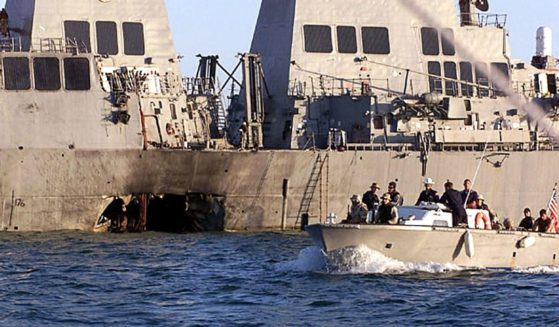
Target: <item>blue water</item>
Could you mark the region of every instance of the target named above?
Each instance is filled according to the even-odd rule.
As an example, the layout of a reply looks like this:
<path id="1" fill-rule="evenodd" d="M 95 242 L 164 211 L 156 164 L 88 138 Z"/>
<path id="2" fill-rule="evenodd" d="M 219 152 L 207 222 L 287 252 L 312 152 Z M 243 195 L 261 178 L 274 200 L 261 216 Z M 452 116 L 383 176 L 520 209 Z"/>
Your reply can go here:
<path id="1" fill-rule="evenodd" d="M 464 271 L 456 267 L 430 264 L 416 265 L 396 262 L 364 248 L 346 254 L 347 262 L 330 261 L 302 234 L 295 233 L 178 235 L 151 233 L 136 235 L 99 235 L 75 233 L 54 234 L 0 234 L 0 326 L 152 326 L 303 326 L 444 325 L 476 326 L 500 324 L 517 325 L 559 325 L 559 269 L 539 268 L 516 271 Z"/>

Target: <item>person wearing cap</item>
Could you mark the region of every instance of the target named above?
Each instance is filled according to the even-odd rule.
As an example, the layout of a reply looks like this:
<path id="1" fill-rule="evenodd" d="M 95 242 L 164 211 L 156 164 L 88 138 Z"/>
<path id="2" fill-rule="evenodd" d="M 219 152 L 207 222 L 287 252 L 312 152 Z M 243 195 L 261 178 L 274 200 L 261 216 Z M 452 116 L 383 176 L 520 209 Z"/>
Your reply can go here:
<path id="1" fill-rule="evenodd" d="M 380 224 L 397 225 L 399 221 L 399 216 L 398 212 L 397 207 L 392 201 L 392 199 L 389 193 L 385 193 L 381 198 L 381 204 L 379 208 L 375 217 L 375 224 Z"/>
<path id="2" fill-rule="evenodd" d="M 436 190 L 433 190 L 432 188 L 434 184 L 433 180 L 430 178 L 426 178 L 424 181 L 425 189 L 426 190 L 422 191 L 416 203 L 416 207 L 422 203 L 435 203 L 439 202 L 439 197 Z"/>
<path id="3" fill-rule="evenodd" d="M 376 193 L 380 188 L 379 188 L 377 183 L 375 182 L 370 186 L 370 190 L 364 193 L 362 199 L 363 203 L 367 206 L 369 211 L 373 211 L 377 209 L 380 203 L 380 199 Z"/>
<path id="4" fill-rule="evenodd" d="M 520 228 L 526 231 L 533 231 L 534 227 L 534 219 L 531 215 L 531 211 L 530 208 L 525 208 L 524 211 L 524 216 L 519 225 L 519 229 Z"/>
<path id="5" fill-rule="evenodd" d="M 485 201 L 484 195 L 480 194 L 477 197 L 476 205 L 477 209 L 486 211 L 489 213 L 489 217 L 492 225 L 493 225 L 496 215 L 489 207 Z"/>
<path id="6" fill-rule="evenodd" d="M 458 226 L 461 224 L 467 224 L 467 215 L 462 198 L 461 193 L 453 188 L 453 183 L 449 181 L 445 184 L 445 192 L 440 199 L 440 203 L 444 204 L 452 211 L 453 221 L 453 226 Z"/>
<path id="7" fill-rule="evenodd" d="M 403 198 L 400 193 L 396 190 L 397 186 L 397 183 L 393 181 L 391 182 L 390 182 L 388 186 L 388 190 L 387 194 L 389 194 L 392 203 L 397 206 L 401 206 L 403 203 Z"/>
<path id="8" fill-rule="evenodd" d="M 477 205 L 478 193 L 474 190 L 472 188 L 472 183 L 470 179 L 466 179 L 465 181 L 464 179 L 464 189 L 461 193 L 463 205 L 466 205 L 467 208 L 472 209 L 477 209 Z"/>
<path id="9" fill-rule="evenodd" d="M 354 195 L 350 198 L 352 203 L 350 211 L 348 215 L 347 224 L 362 224 L 366 223 L 367 216 L 368 214 L 368 210 L 367 206 L 363 203 L 358 195 Z"/>

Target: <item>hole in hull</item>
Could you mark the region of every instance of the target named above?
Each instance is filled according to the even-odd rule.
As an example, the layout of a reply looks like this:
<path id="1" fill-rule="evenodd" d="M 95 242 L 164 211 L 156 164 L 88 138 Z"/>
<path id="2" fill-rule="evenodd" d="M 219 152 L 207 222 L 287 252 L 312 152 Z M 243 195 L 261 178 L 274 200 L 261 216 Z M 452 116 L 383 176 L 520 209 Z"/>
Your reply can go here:
<path id="1" fill-rule="evenodd" d="M 95 227 L 96 232 L 111 232 L 118 233 L 152 231 L 174 233 L 224 231 L 224 218 L 225 214 L 223 197 L 201 194 L 193 194 L 181 195 L 169 194 L 157 195 L 148 194 L 144 195 L 135 195 L 121 198 L 116 196 L 100 217 Z"/>

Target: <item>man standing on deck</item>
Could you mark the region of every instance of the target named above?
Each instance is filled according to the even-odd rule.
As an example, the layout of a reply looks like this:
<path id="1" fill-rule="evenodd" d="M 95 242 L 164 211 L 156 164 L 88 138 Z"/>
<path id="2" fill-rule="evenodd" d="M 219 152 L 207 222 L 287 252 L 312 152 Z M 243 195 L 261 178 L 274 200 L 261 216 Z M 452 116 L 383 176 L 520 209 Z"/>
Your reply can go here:
<path id="1" fill-rule="evenodd" d="M 453 183 L 449 181 L 450 182 L 445 183 L 445 192 L 439 201 L 444 204 L 451 209 L 453 218 L 453 226 L 457 227 L 461 224 L 467 224 L 467 214 L 465 210 L 464 205 L 461 194 L 459 191 L 453 189 Z"/>
<path id="2" fill-rule="evenodd" d="M 386 193 L 381 198 L 382 202 L 380 206 L 376 215 L 374 223 L 376 224 L 380 224 L 397 225 L 399 221 L 399 214 L 396 205 L 392 201 L 390 194 Z"/>
<path id="3" fill-rule="evenodd" d="M 549 217 L 546 210 L 542 209 L 539 213 L 540 215 L 538 219 L 534 222 L 534 230 L 535 232 L 544 233 L 551 233 L 553 228 L 551 219 Z"/>
<path id="4" fill-rule="evenodd" d="M 477 207 L 478 193 L 474 190 L 472 188 L 472 184 L 471 180 L 467 179 L 464 182 L 464 189 L 461 193 L 462 199 L 462 205 L 466 204 L 466 207 L 470 209 L 477 209 Z"/>
<path id="5" fill-rule="evenodd" d="M 377 209 L 380 203 L 380 199 L 376 193 L 380 188 L 379 188 L 377 183 L 375 182 L 370 186 L 370 190 L 363 194 L 363 203 L 367 205 L 369 211 L 373 211 Z"/>
<path id="6" fill-rule="evenodd" d="M 529 231 L 533 231 L 534 227 L 534 220 L 532 216 L 531 217 L 531 212 L 530 208 L 525 208 L 524 211 L 524 217 L 519 225 L 519 228 L 521 228 L 524 230 Z"/>
<path id="7" fill-rule="evenodd" d="M 426 178 L 424 181 L 425 189 L 426 190 L 422 191 L 416 203 L 416 207 L 422 203 L 435 203 L 439 202 L 439 195 L 438 197 L 437 191 L 433 190 L 432 188 L 434 184 L 433 180 L 430 178 Z"/>
<path id="8" fill-rule="evenodd" d="M 358 195 L 353 195 L 351 198 L 352 205 L 350 211 L 348 218 L 347 223 L 352 224 L 362 224 L 366 223 L 366 221 L 368 213 L 367 206 L 363 203 Z"/>
<path id="9" fill-rule="evenodd" d="M 397 190 L 397 183 L 393 181 L 389 183 L 388 188 L 388 193 L 391 199 L 391 201 L 394 205 L 398 206 L 402 206 L 403 202 L 403 198 L 399 192 Z"/>

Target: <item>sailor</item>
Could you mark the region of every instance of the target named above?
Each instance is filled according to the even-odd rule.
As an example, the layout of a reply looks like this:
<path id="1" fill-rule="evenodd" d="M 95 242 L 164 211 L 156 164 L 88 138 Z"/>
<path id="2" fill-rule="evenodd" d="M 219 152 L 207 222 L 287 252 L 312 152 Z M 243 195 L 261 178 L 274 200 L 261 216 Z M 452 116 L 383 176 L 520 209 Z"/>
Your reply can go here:
<path id="1" fill-rule="evenodd" d="M 367 205 L 369 211 L 373 211 L 377 209 L 380 203 L 380 200 L 376 192 L 380 189 L 375 181 L 370 187 L 370 188 L 371 189 L 364 193 L 362 199 L 363 199 L 363 203 Z"/>
<path id="2" fill-rule="evenodd" d="M 488 212 L 491 223 L 492 225 L 495 220 L 496 215 L 495 212 L 492 211 L 486 203 L 485 200 L 484 196 L 480 194 L 477 199 L 476 204 L 477 209 L 484 210 Z"/>
<path id="3" fill-rule="evenodd" d="M 392 201 L 391 195 L 389 193 L 385 193 L 381 198 L 382 201 L 375 218 L 375 224 L 381 224 L 396 225 L 398 224 L 399 216 L 398 212 L 397 207 Z"/>
<path id="4" fill-rule="evenodd" d="M 475 190 L 472 189 L 472 184 L 471 180 L 467 179 L 465 180 L 464 181 L 464 189 L 461 193 L 463 202 L 462 205 L 466 204 L 466 207 L 470 209 L 475 209 L 477 208 L 477 204 L 478 194 Z"/>
<path id="5" fill-rule="evenodd" d="M 247 123 L 245 122 L 243 122 L 239 130 L 240 140 L 240 149 L 243 150 L 248 148 L 248 130 Z"/>
<path id="6" fill-rule="evenodd" d="M 363 203 L 358 195 L 353 195 L 351 198 L 352 205 L 348 216 L 347 223 L 350 224 L 362 224 L 366 223 L 367 216 L 368 210 L 367 206 Z"/>
<path id="7" fill-rule="evenodd" d="M 530 208 L 525 208 L 524 211 L 524 217 L 521 222 L 520 221 L 519 228 L 520 228 L 527 231 L 533 231 L 534 227 L 534 219 L 531 215 L 531 211 Z"/>
<path id="8" fill-rule="evenodd" d="M 464 205 L 461 194 L 459 191 L 453 189 L 453 183 L 449 181 L 450 182 L 445 183 L 445 192 L 441 198 L 440 202 L 446 205 L 452 211 L 453 221 L 453 226 L 458 226 L 461 224 L 467 224 L 467 214 L 465 210 Z"/>
<path id="9" fill-rule="evenodd" d="M 422 191 L 416 203 L 416 206 L 421 204 L 422 203 L 435 203 L 439 202 L 439 197 L 436 190 L 433 190 L 432 188 L 434 184 L 433 180 L 430 178 L 426 178 L 424 181 L 425 189 L 426 190 Z"/>
<path id="10" fill-rule="evenodd" d="M 388 193 L 391 199 L 391 201 L 394 205 L 399 206 L 401 206 L 403 203 L 403 198 L 396 188 L 397 188 L 397 183 L 393 181 L 391 181 L 388 186 Z"/>
<path id="11" fill-rule="evenodd" d="M 539 213 L 539 217 L 534 223 L 534 230 L 535 232 L 546 233 L 550 233 L 552 229 L 552 222 L 548 215 L 547 216 L 547 212 L 545 209 L 541 209 Z"/>
<path id="12" fill-rule="evenodd" d="M 9 27 L 9 16 L 5 8 L 0 11 L 0 34 L 5 37 L 9 37 L 10 36 Z"/>

